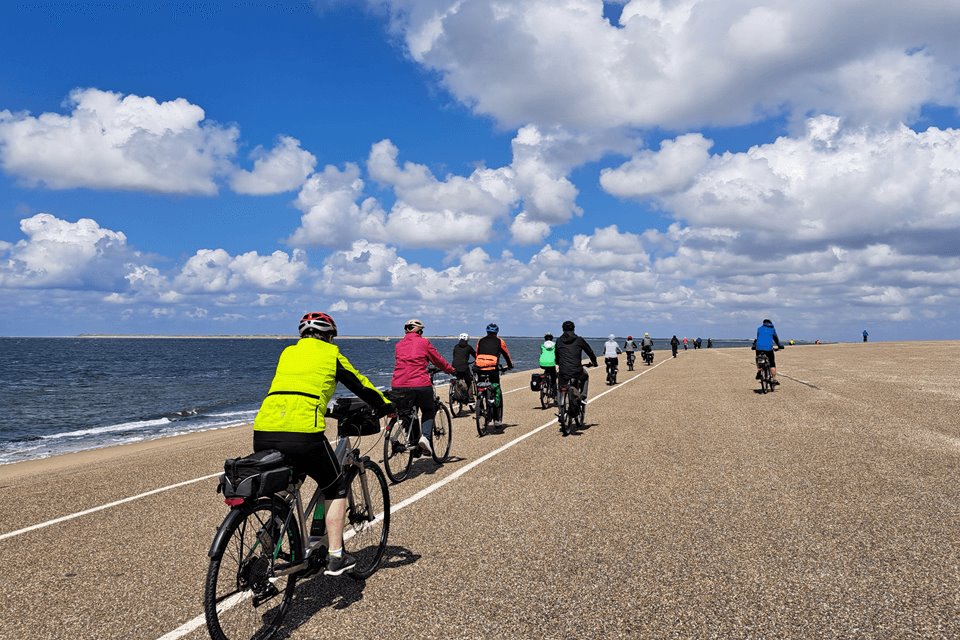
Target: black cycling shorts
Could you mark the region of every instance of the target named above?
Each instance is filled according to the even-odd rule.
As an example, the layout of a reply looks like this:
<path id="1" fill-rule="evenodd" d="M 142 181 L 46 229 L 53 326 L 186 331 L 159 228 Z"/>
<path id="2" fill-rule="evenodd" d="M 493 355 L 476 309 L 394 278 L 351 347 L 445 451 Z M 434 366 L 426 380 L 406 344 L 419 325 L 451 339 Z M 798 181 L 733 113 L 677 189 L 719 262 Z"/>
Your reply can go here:
<path id="1" fill-rule="evenodd" d="M 330 444 L 323 433 L 266 432 L 254 431 L 254 450 L 276 449 L 283 453 L 298 475 L 306 474 L 312 478 L 323 491 L 326 501 L 346 497 L 347 489 L 344 476 Z"/>

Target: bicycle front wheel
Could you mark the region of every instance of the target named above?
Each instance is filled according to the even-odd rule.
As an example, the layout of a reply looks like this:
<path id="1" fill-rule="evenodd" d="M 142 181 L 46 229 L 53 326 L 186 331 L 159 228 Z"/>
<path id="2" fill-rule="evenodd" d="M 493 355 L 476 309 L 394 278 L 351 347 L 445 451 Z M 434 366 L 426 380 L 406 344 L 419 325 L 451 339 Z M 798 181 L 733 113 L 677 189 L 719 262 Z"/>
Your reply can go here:
<path id="1" fill-rule="evenodd" d="M 407 477 L 409 469 L 412 463 L 412 453 L 409 449 L 410 426 L 406 418 L 391 420 L 384 437 L 383 461 L 387 476 L 395 483 L 401 482 Z"/>
<path id="2" fill-rule="evenodd" d="M 264 498 L 250 506 L 229 514 L 221 526 L 221 541 L 208 567 L 203 598 L 207 629 L 214 640 L 254 639 L 266 640 L 277 632 L 292 603 L 296 582 L 294 575 L 276 576 L 275 571 L 281 566 L 299 563 L 303 558 L 301 537 L 296 518 L 290 517 L 285 529 L 289 507 L 276 499 Z"/>
<path id="3" fill-rule="evenodd" d="M 452 442 L 452 420 L 449 411 L 446 406 L 437 401 L 437 410 L 431 435 L 432 457 L 437 464 L 441 464 L 449 458 Z"/>
<path id="4" fill-rule="evenodd" d="M 378 569 L 386 547 L 389 532 L 390 512 L 390 503 L 388 486 L 382 470 L 372 461 L 364 460 L 362 470 L 357 471 L 352 478 L 347 496 L 348 500 L 344 533 L 344 548 L 348 553 L 356 558 L 356 567 L 346 575 L 356 579 L 366 579 Z"/>

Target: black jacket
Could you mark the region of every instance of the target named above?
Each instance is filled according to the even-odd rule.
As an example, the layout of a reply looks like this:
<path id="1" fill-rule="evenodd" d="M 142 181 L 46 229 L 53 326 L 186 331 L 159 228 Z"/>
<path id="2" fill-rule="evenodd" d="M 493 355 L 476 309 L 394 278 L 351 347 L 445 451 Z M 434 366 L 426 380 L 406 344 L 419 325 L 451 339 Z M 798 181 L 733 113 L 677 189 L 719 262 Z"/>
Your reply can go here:
<path id="1" fill-rule="evenodd" d="M 453 348 L 452 367 L 459 373 L 469 371 L 470 357 L 476 358 L 476 352 L 470 344 L 458 342 Z"/>
<path id="2" fill-rule="evenodd" d="M 581 337 L 571 331 L 564 332 L 556 342 L 556 359 L 560 375 L 565 377 L 569 377 L 578 374 L 582 371 L 582 354 L 586 354 L 593 366 L 597 366 L 597 358 L 589 344 Z"/>

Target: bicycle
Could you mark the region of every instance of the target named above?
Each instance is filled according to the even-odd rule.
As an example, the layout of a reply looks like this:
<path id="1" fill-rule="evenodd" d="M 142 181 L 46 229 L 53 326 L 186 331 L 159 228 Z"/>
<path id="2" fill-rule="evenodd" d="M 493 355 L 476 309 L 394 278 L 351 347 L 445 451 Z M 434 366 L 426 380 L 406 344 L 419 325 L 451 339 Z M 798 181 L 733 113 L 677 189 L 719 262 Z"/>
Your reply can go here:
<path id="1" fill-rule="evenodd" d="M 761 385 L 761 393 L 773 392 L 779 383 L 773 379 L 770 362 L 765 352 L 756 352 L 756 364 L 759 370 L 759 378 Z M 781 346 L 775 350 L 782 350 Z"/>
<path id="2" fill-rule="evenodd" d="M 646 349 L 642 351 L 642 356 L 645 363 L 648 366 L 652 365 L 654 358 L 653 349 Z"/>
<path id="3" fill-rule="evenodd" d="M 310 536 L 310 515 L 324 495 L 319 487 L 304 509 L 300 491 L 305 475 L 296 476 L 279 451 L 267 449 L 244 458 L 227 461 L 218 488 L 230 510 L 217 530 L 208 553 L 210 561 L 205 581 L 203 599 L 207 630 L 213 640 L 231 640 L 239 638 L 269 639 L 277 632 L 292 603 L 297 583 L 321 571 L 327 563 L 328 536 Z M 379 421 L 373 411 L 357 398 L 341 398 L 325 413 L 338 421 L 337 457 L 345 474 L 348 487 L 343 549 L 358 561 L 348 576 L 363 581 L 377 570 L 383 557 L 389 532 L 390 502 L 387 482 L 380 468 L 351 443 L 351 439 L 379 433 Z"/>
<path id="4" fill-rule="evenodd" d="M 556 403 L 556 396 L 557 392 L 554 381 L 555 377 L 544 373 L 541 379 L 541 383 L 539 393 L 540 401 L 542 409 L 547 409 L 550 403 Z"/>
<path id="5" fill-rule="evenodd" d="M 635 353 L 632 351 L 626 351 L 626 360 L 629 372 L 634 370 L 635 357 Z"/>
<path id="6" fill-rule="evenodd" d="M 482 437 L 491 431 L 490 426 L 495 422 L 502 419 L 502 402 L 500 407 L 496 407 L 496 399 L 497 391 L 494 384 L 490 379 L 491 372 L 474 368 L 476 383 L 475 407 L 474 414 L 478 436 Z M 497 371 L 502 373 L 508 369 L 504 367 L 498 367 Z"/>
<path id="7" fill-rule="evenodd" d="M 756 353 L 756 364 L 759 369 L 759 375 L 761 393 L 773 392 L 774 388 L 769 360 L 765 353 Z"/>
<path id="8" fill-rule="evenodd" d="M 585 419 L 586 404 L 582 396 L 582 391 L 579 379 L 561 379 L 559 383 L 556 402 L 558 411 L 557 416 L 561 433 L 565 436 L 570 435 L 574 429 L 582 429 Z"/>
<path id="9" fill-rule="evenodd" d="M 618 360 L 615 358 L 605 358 L 606 372 L 606 381 L 607 385 L 615 385 L 617 376 Z"/>
<path id="10" fill-rule="evenodd" d="M 418 414 L 418 407 L 413 396 L 402 389 L 385 391 L 386 396 L 396 405 L 397 415 L 390 420 L 385 430 L 383 460 L 386 474 L 393 483 L 399 483 L 406 479 L 414 458 L 420 457 L 419 438 L 413 440 L 412 435 L 420 432 L 420 420 Z M 431 437 L 432 460 L 437 464 L 442 464 L 448 460 L 452 442 L 452 419 L 449 409 L 441 400 L 433 384 L 434 378 L 439 371 L 431 368 L 429 371 L 434 392 L 434 400 L 436 411 Z"/>
<path id="11" fill-rule="evenodd" d="M 471 374 L 469 385 L 463 380 L 459 378 L 455 378 L 450 381 L 448 393 L 448 401 L 451 412 L 454 417 L 459 416 L 465 408 L 468 410 L 471 404 L 470 397 L 476 398 L 476 382 L 475 377 Z"/>

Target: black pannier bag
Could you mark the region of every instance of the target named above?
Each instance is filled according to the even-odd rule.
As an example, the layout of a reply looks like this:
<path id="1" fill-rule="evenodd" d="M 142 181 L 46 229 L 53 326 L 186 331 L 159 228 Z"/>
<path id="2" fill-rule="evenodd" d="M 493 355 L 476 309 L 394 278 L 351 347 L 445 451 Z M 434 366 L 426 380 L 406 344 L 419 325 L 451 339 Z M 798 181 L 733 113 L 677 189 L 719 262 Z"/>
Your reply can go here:
<path id="1" fill-rule="evenodd" d="M 537 373 L 531 374 L 530 389 L 536 392 L 540 390 L 542 382 L 543 374 Z"/>
<path id="2" fill-rule="evenodd" d="M 276 450 L 269 449 L 257 452 L 245 457 L 226 460 L 218 489 L 227 498 L 254 498 L 268 496 L 287 488 L 293 479 L 293 469 L 288 464 L 282 453 Z"/>
<path id="3" fill-rule="evenodd" d="M 328 410 L 326 415 L 337 420 L 338 424 L 338 436 L 343 437 L 354 437 L 376 435 L 380 430 L 380 422 L 374 410 L 358 397 L 339 397 Z"/>

